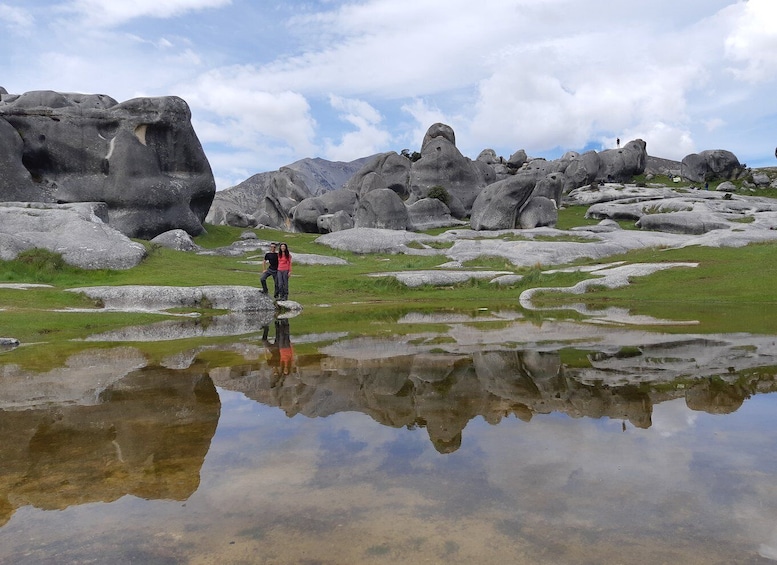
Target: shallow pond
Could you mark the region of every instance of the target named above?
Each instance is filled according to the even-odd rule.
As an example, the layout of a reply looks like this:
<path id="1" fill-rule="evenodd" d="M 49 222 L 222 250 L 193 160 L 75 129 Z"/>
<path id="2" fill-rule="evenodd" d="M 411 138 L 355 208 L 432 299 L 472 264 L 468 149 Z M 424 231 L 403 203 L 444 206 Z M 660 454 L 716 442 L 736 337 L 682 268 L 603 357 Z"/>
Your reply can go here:
<path id="1" fill-rule="evenodd" d="M 374 337 L 351 336 L 344 332 L 295 334 L 295 319 L 272 323 L 266 333 L 242 319 L 234 341 L 180 350 L 168 327 L 127 329 L 122 335 L 96 336 L 59 366 L 40 373 L 13 362 L 10 352 L 0 357 L 0 563 L 501 563 L 770 563 L 777 560 L 777 337 L 736 334 L 704 335 L 560 321 L 531 322 L 510 311 L 471 317 L 449 314 L 407 314 Z M 151 363 L 137 344 L 143 339 L 170 339 L 170 356 Z M 397 331 L 411 323 L 413 332 Z"/>

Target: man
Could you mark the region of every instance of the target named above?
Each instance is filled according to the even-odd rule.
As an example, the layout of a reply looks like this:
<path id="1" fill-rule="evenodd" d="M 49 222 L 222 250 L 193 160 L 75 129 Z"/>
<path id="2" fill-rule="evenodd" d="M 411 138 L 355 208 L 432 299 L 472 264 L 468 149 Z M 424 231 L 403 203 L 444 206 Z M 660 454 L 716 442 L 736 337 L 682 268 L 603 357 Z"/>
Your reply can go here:
<path id="1" fill-rule="evenodd" d="M 276 243 L 271 243 L 269 252 L 265 254 L 263 262 L 263 271 L 260 277 L 260 282 L 262 286 L 261 293 L 268 294 L 268 289 L 266 281 L 268 277 L 272 277 L 274 286 L 275 298 L 277 298 L 278 294 L 277 280 L 278 256 Z"/>

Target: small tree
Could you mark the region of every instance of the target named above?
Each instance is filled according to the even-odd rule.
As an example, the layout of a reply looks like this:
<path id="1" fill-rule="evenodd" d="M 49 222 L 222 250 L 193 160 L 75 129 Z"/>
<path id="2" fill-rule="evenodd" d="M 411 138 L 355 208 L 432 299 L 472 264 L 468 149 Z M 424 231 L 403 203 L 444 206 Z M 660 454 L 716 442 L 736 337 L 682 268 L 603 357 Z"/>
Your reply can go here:
<path id="1" fill-rule="evenodd" d="M 429 198 L 435 198 L 448 205 L 450 198 L 448 191 L 443 186 L 439 185 L 435 185 L 429 189 L 427 196 Z"/>

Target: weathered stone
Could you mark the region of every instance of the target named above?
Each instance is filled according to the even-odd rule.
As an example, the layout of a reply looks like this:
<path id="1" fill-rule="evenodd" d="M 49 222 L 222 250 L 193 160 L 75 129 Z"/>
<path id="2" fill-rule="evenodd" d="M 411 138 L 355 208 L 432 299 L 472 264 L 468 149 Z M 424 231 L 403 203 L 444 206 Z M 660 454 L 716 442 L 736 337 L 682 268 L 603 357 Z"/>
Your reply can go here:
<path id="1" fill-rule="evenodd" d="M 146 254 L 145 248 L 101 221 L 100 216 L 105 214 L 105 203 L 82 203 L 66 205 L 39 203 L 0 203 L 0 259 L 13 260 L 20 252 L 34 248 L 40 248 L 61 254 L 66 263 L 86 269 L 127 269 L 138 265 Z"/>
<path id="2" fill-rule="evenodd" d="M 720 192 L 724 192 L 731 193 L 736 192 L 736 186 L 732 182 L 728 181 L 724 181 L 716 187 L 716 191 Z"/>
<path id="3" fill-rule="evenodd" d="M 473 205 L 470 223 L 473 230 L 486 230 L 513 229 L 517 226 L 518 213 L 521 208 L 529 199 L 536 184 L 536 174 L 520 172 L 503 180 L 490 184 L 479 193 Z"/>
<path id="4" fill-rule="evenodd" d="M 109 216 L 108 223 L 126 235 L 148 239 L 170 229 L 182 228 L 193 235 L 203 232 L 202 224 L 215 194 L 215 184 L 210 167 L 192 126 L 189 107 L 178 97 L 137 98 L 120 104 L 108 96 L 35 91 L 18 96 L 4 96 L 0 102 L 0 135 L 4 149 L 0 151 L 0 201 L 24 200 L 66 203 L 71 202 L 107 202 Z M 7 126 L 16 132 L 15 138 Z"/>
<path id="5" fill-rule="evenodd" d="M 316 197 L 305 199 L 294 208 L 293 217 L 294 226 L 297 231 L 308 233 L 326 233 L 319 230 L 318 218 L 323 215 L 333 214 L 342 211 L 350 215 L 355 213 L 358 198 L 355 191 L 345 188 L 328 192 Z"/>
<path id="6" fill-rule="evenodd" d="M 404 230 L 408 228 L 408 214 L 407 209 L 398 195 L 389 188 L 375 190 L 366 194 L 360 199 L 355 218 L 355 227 Z"/>
<path id="7" fill-rule="evenodd" d="M 532 196 L 520 211 L 517 224 L 521 229 L 529 229 L 539 227 L 551 227 L 555 226 L 558 220 L 558 209 L 554 200 L 548 198 L 543 196 Z"/>
<path id="8" fill-rule="evenodd" d="M 727 229 L 731 229 L 731 224 L 711 214 L 704 214 L 696 212 L 673 212 L 667 213 L 647 214 L 641 217 L 636 223 L 638 228 L 648 230 L 684 234 L 693 234 L 698 235 L 714 230 Z"/>
<path id="9" fill-rule="evenodd" d="M 555 202 L 557 208 L 561 206 L 561 202 L 566 178 L 564 174 L 559 172 L 552 173 L 538 180 L 532 193 L 532 197 L 545 197 Z"/>
<path id="10" fill-rule="evenodd" d="M 624 147 L 617 149 L 612 149 L 603 151 L 598 154 L 600 162 L 597 180 L 605 182 L 624 182 L 630 180 L 633 176 L 642 174 L 644 172 L 647 160 L 646 144 L 642 139 L 637 139 L 627 143 Z"/>
<path id="11" fill-rule="evenodd" d="M 411 163 L 409 159 L 394 152 L 387 152 L 376 156 L 368 162 L 346 183 L 345 187 L 361 195 L 378 188 L 389 188 L 395 192 L 403 199 L 409 195 L 409 176 Z"/>
<path id="12" fill-rule="evenodd" d="M 767 187 L 770 183 L 770 179 L 768 174 L 764 173 L 754 173 L 752 176 L 754 184 L 758 187 Z"/>
<path id="13" fill-rule="evenodd" d="M 339 211 L 333 214 L 325 214 L 318 217 L 317 221 L 318 233 L 327 233 L 354 228 L 354 220 L 351 215 L 344 211 Z"/>
<path id="14" fill-rule="evenodd" d="M 221 309 L 240 312 L 271 311 L 276 308 L 272 299 L 255 287 L 239 286 L 168 287 L 162 286 L 126 285 L 124 286 L 88 287 L 68 289 L 69 292 L 83 294 L 92 299 L 99 300 L 106 309 L 162 311 L 174 308 L 206 308 Z"/>
<path id="15" fill-rule="evenodd" d="M 440 123 L 436 123 L 429 127 L 422 141 L 422 151 L 428 142 L 437 138 L 441 138 L 445 139 L 455 146 L 456 144 L 454 130 L 448 125 Z"/>
<path id="16" fill-rule="evenodd" d="M 514 153 L 510 156 L 507 162 L 507 166 L 512 169 L 517 170 L 521 168 L 528 160 L 527 154 L 524 149 L 520 149 Z"/>
<path id="17" fill-rule="evenodd" d="M 734 179 L 742 172 L 743 168 L 736 157 L 732 152 L 724 150 L 707 150 L 696 154 L 689 154 L 682 161 L 681 176 L 695 182 L 702 182 L 715 179 Z"/>
<path id="18" fill-rule="evenodd" d="M 447 206 L 441 200 L 434 198 L 426 198 L 417 201 L 407 206 L 409 224 L 407 228 L 417 231 L 421 231 L 441 227 L 446 227 L 465 224 L 465 222 L 458 220 L 452 216 Z"/>
<path id="19" fill-rule="evenodd" d="M 169 249 L 186 252 L 199 250 L 200 248 L 193 240 L 191 236 L 186 231 L 179 229 L 164 232 L 149 241 L 153 244 L 156 244 Z"/>

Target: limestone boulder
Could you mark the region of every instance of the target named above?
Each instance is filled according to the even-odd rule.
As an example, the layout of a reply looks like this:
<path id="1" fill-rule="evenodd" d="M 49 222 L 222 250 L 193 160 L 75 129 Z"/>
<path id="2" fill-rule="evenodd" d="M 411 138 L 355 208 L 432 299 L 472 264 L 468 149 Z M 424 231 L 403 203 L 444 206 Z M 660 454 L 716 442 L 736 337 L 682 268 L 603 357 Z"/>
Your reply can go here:
<path id="1" fill-rule="evenodd" d="M 729 180 L 737 178 L 744 170 L 738 159 L 731 151 L 720 150 L 709 150 L 703 151 L 697 154 L 689 154 L 682 160 L 681 167 L 681 176 L 694 182 L 703 182 L 708 180 L 719 179 Z"/>
<path id="2" fill-rule="evenodd" d="M 531 196 L 536 184 L 536 174 L 522 172 L 491 184 L 481 191 L 473 204 L 470 223 L 473 230 L 489 230 L 512 229 L 516 228 L 519 211 Z"/>
<path id="3" fill-rule="evenodd" d="M 527 154 L 524 149 L 520 149 L 511 155 L 508 160 L 507 163 L 508 168 L 515 170 L 519 170 L 528 160 Z"/>
<path id="4" fill-rule="evenodd" d="M 529 229 L 539 227 L 554 227 L 558 220 L 558 209 L 555 200 L 542 196 L 532 196 L 526 204 L 520 211 L 517 223 L 521 229 Z"/>
<path id="5" fill-rule="evenodd" d="M 490 169 L 490 175 L 495 178 L 494 170 L 484 163 L 477 164 L 468 158 L 464 157 L 446 135 L 438 135 L 426 141 L 422 149 L 420 159 L 412 164 L 410 175 L 410 190 L 415 200 L 427 197 L 431 188 L 438 186 L 444 187 L 450 197 L 448 205 L 452 213 L 461 219 L 469 213 L 478 194 L 487 184 L 486 168 Z"/>
<path id="6" fill-rule="evenodd" d="M 318 218 L 323 215 L 328 215 L 342 211 L 350 216 L 355 213 L 357 202 L 357 194 L 352 190 L 344 188 L 325 193 L 320 196 L 305 199 L 294 208 L 293 223 L 296 231 L 307 233 L 326 233 L 319 231 Z"/>
<path id="7" fill-rule="evenodd" d="M 648 214 L 643 216 L 636 222 L 637 227 L 646 230 L 666 232 L 670 233 L 700 235 L 713 230 L 730 229 L 732 225 L 714 214 L 695 212 L 673 212 L 669 213 Z"/>
<path id="8" fill-rule="evenodd" d="M 0 154 L 0 201 L 35 201 L 65 203 L 82 202 L 105 202 L 108 207 L 108 223 L 126 236 L 149 239 L 165 231 L 180 228 L 195 236 L 203 231 L 203 223 L 215 193 L 215 184 L 209 163 L 191 124 L 191 113 L 185 101 L 177 97 L 137 98 L 121 103 L 107 96 L 47 91 L 34 91 L 19 95 L 3 95 L 0 101 L 0 137 L 4 141 Z"/>
<path id="9" fill-rule="evenodd" d="M 421 231 L 435 228 L 462 225 L 466 223 L 458 220 L 452 216 L 449 209 L 441 200 L 434 198 L 426 198 L 417 201 L 407 206 L 409 225 L 409 229 L 416 231 Z"/>
<path id="10" fill-rule="evenodd" d="M 179 229 L 164 232 L 149 241 L 153 244 L 159 245 L 166 248 L 184 252 L 193 251 L 198 251 L 200 248 L 186 231 Z"/>
<path id="11" fill-rule="evenodd" d="M 411 161 L 407 158 L 394 152 L 388 152 L 377 155 L 369 161 L 358 171 L 353 176 L 344 186 L 360 195 L 379 188 L 389 188 L 398 194 L 403 200 L 409 196 L 409 184 Z"/>
<path id="12" fill-rule="evenodd" d="M 0 208 L 0 259 L 11 260 L 23 251 L 38 248 L 61 254 L 66 263 L 85 269 L 129 269 L 139 264 L 146 254 L 144 246 L 135 242 L 100 219 L 108 215 L 105 203 L 85 203 L 60 205 L 45 203 L 1 203 Z"/>
<path id="13" fill-rule="evenodd" d="M 597 180 L 605 182 L 625 182 L 631 179 L 633 176 L 642 174 L 646 168 L 647 158 L 646 144 L 642 139 L 637 139 L 626 143 L 623 147 L 616 149 L 604 150 L 598 154 L 600 162 L 597 176 Z"/>
<path id="14" fill-rule="evenodd" d="M 355 215 L 354 227 L 400 230 L 406 230 L 409 222 L 407 209 L 404 203 L 394 191 L 387 188 L 372 191 L 363 196 L 360 200 Z"/>
<path id="15" fill-rule="evenodd" d="M 354 228 L 354 218 L 348 213 L 342 210 L 331 214 L 325 214 L 318 217 L 317 222 L 317 233 L 321 233 L 323 234 Z"/>
<path id="16" fill-rule="evenodd" d="M 566 179 L 565 174 L 556 172 L 545 176 L 537 181 L 532 196 L 535 197 L 543 197 L 551 200 L 555 202 L 557 208 L 561 206 L 561 202 Z"/>
<path id="17" fill-rule="evenodd" d="M 596 180 L 601 164 L 600 156 L 594 151 L 588 151 L 571 159 L 564 171 L 565 177 L 565 181 L 564 192 L 567 193 L 574 189 L 582 187 L 591 183 Z"/>

